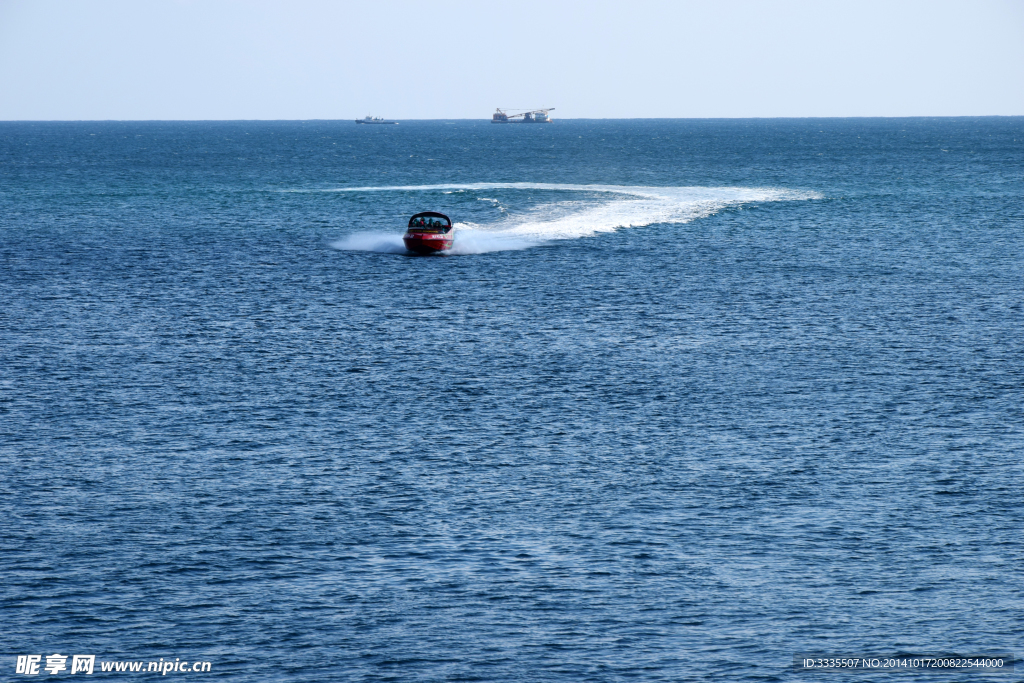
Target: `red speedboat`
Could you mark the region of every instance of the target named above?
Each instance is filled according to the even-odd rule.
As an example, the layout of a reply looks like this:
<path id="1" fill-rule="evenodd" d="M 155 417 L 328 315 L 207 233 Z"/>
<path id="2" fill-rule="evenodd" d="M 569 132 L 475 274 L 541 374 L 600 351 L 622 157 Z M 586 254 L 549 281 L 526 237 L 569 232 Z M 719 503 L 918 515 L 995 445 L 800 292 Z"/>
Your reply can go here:
<path id="1" fill-rule="evenodd" d="M 408 250 L 420 254 L 428 254 L 443 253 L 451 249 L 454 241 L 454 231 L 451 220 L 443 214 L 436 212 L 423 212 L 413 215 L 409 222 L 407 231 L 403 237 L 404 244 Z"/>

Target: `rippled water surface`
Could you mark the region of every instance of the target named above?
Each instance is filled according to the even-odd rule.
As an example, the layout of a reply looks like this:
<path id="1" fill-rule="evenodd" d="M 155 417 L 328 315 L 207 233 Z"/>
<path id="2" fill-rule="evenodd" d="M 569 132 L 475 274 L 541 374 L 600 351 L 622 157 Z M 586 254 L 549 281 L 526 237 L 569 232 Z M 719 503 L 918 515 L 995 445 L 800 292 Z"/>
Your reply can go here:
<path id="1" fill-rule="evenodd" d="M 811 680 L 791 667 L 794 653 L 1024 652 L 1024 209 L 1024 118 L 693 121 L 560 121 L 544 126 L 493 126 L 486 122 L 405 122 L 393 127 L 349 123 L 0 123 L 0 618 L 4 675 L 14 676 L 16 654 L 91 654 L 99 660 L 206 660 L 212 672 L 188 677 L 259 681 L 556 681 Z M 458 229 L 453 255 L 424 258 L 405 254 L 400 237 L 409 215 L 425 209 L 448 213 Z M 957 680 L 956 674 L 918 672 L 913 680 Z"/>

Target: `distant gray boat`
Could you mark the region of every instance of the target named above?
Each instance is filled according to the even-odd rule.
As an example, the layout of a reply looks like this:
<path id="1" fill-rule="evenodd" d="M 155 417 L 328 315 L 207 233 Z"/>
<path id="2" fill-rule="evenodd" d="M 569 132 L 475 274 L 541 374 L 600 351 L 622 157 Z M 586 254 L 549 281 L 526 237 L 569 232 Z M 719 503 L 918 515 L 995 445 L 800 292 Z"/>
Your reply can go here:
<path id="1" fill-rule="evenodd" d="M 505 110 L 498 108 L 492 116 L 492 123 L 552 123 L 549 112 L 554 110 L 554 108 L 547 108 L 521 112 L 517 114 L 510 114 Z"/>
<path id="2" fill-rule="evenodd" d="M 376 117 L 372 117 L 368 115 L 363 119 L 359 119 L 355 120 L 355 124 L 363 124 L 398 125 L 398 121 L 389 121 L 382 118 Z"/>

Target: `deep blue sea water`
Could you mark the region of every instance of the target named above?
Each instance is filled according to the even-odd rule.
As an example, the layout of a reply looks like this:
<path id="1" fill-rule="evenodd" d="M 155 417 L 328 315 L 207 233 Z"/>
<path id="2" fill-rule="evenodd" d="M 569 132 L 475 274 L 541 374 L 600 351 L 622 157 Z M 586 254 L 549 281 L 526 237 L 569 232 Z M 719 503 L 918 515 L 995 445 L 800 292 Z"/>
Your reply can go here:
<path id="1" fill-rule="evenodd" d="M 156 674 L 101 674 L 99 661 L 205 660 L 212 671 L 167 676 L 240 681 L 698 681 L 892 680 L 892 675 L 794 672 L 794 653 L 1024 653 L 1024 118 L 921 119 L 557 121 L 547 126 L 494 126 L 484 121 L 403 121 L 399 126 L 357 126 L 350 122 L 142 122 L 0 123 L 0 672 L 15 680 L 16 655 L 95 654 L 97 677 L 150 678 Z M 403 254 L 400 237 L 409 215 L 422 209 L 446 212 L 458 226 L 455 255 L 425 258 Z M 918 671 L 900 680 L 989 680 L 986 675 Z"/>

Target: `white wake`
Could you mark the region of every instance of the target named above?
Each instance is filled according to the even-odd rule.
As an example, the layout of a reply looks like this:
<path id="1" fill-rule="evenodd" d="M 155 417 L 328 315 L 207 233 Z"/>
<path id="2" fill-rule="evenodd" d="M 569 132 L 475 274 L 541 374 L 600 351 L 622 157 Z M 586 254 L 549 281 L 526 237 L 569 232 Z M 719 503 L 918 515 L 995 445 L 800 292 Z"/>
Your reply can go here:
<path id="1" fill-rule="evenodd" d="M 316 191 L 347 192 L 404 192 L 510 190 L 565 192 L 565 199 L 533 207 L 520 213 L 513 210 L 503 211 L 501 220 L 491 224 L 455 223 L 457 231 L 452 254 L 474 254 L 527 248 L 555 240 L 567 240 L 620 229 L 663 223 L 684 223 L 713 214 L 727 207 L 765 202 L 821 199 L 820 193 L 773 188 L 707 187 L 659 187 L 526 183 L 477 183 L 463 184 L 343 188 Z M 376 233 L 357 233 L 333 242 L 332 246 L 338 249 L 398 253 L 405 253 L 400 234 Z M 483 198 L 494 203 L 500 200 Z"/>

